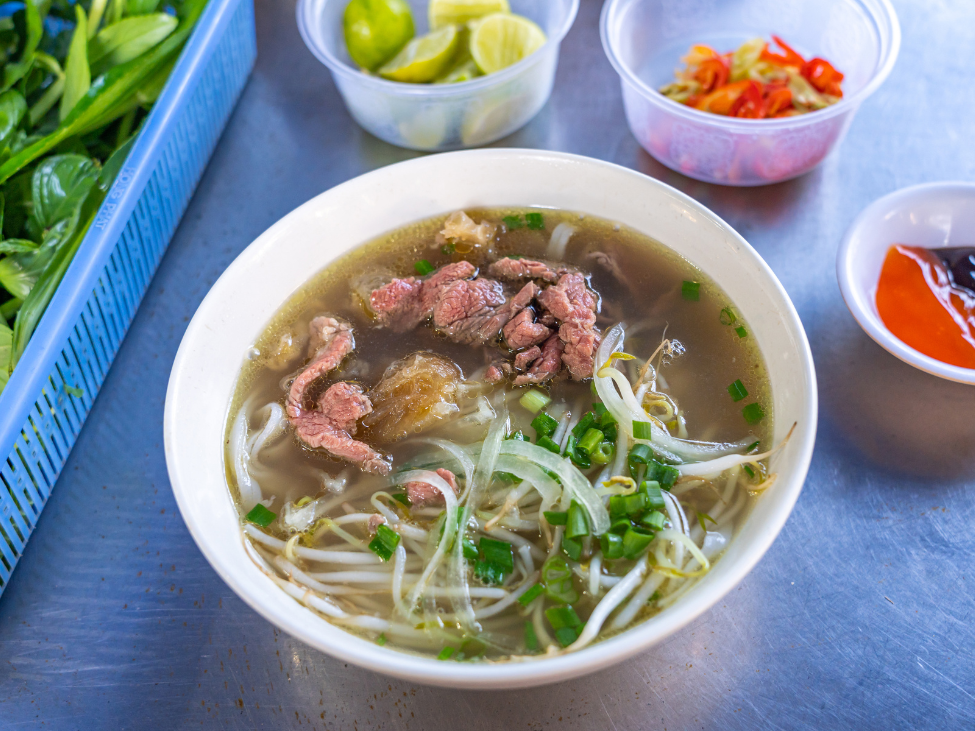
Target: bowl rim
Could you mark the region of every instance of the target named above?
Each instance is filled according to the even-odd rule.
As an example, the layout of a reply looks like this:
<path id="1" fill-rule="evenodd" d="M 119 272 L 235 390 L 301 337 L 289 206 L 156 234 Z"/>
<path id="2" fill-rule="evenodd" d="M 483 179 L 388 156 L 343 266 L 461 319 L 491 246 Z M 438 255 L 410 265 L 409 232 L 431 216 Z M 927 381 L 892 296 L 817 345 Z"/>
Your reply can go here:
<path id="1" fill-rule="evenodd" d="M 493 87 L 519 75 L 541 62 L 546 56 L 545 52 L 553 48 L 557 51 L 560 44 L 574 23 L 581 0 L 569 0 L 570 7 L 560 26 L 547 39 L 543 46 L 517 63 L 500 71 L 463 82 L 451 84 L 420 84 L 392 81 L 369 75 L 348 64 L 319 43 L 311 28 L 315 19 L 314 6 L 318 3 L 335 2 L 339 0 L 298 0 L 295 12 L 299 32 L 308 50 L 333 73 L 378 92 L 406 97 L 420 98 L 424 100 L 448 98 Z"/>
<path id="2" fill-rule="evenodd" d="M 818 396 L 814 363 L 806 334 L 791 299 L 767 263 L 732 227 L 700 203 L 668 185 L 624 166 L 578 155 L 540 150 L 492 148 L 452 152 L 416 158 L 372 171 L 332 188 L 291 211 L 253 241 L 235 260 L 213 286 L 189 325 L 175 359 L 167 393 L 164 421 L 165 451 L 172 489 L 189 532 L 215 571 L 251 608 L 298 639 L 334 657 L 383 674 L 434 686 L 479 689 L 529 687 L 582 676 L 618 663 L 657 644 L 696 619 L 726 596 L 759 562 L 785 524 L 805 483 L 814 450 L 818 412 Z M 184 470 L 177 445 L 177 414 L 174 405 L 191 374 L 184 367 L 194 340 L 208 337 L 208 324 L 201 316 L 222 281 L 253 265 L 249 260 L 258 257 L 262 243 L 286 230 L 290 220 L 325 203 L 335 191 L 378 182 L 391 170 L 409 170 L 414 177 L 422 173 L 424 167 L 444 158 L 455 158 L 459 167 L 476 156 L 502 161 L 508 169 L 515 163 L 550 164 L 571 163 L 605 169 L 641 185 L 649 185 L 691 209 L 706 227 L 717 227 L 740 248 L 739 253 L 755 265 L 783 306 L 789 331 L 794 337 L 805 379 L 796 396 L 810 406 L 799 422 L 799 433 L 792 438 L 796 449 L 793 468 L 765 522 L 732 566 L 686 605 L 685 611 L 664 615 L 654 623 L 646 623 L 573 653 L 530 661 L 483 664 L 448 663 L 383 647 L 331 625 L 336 635 L 309 636 L 302 626 L 303 611 L 312 611 L 292 599 L 294 606 L 280 616 L 251 581 L 238 579 L 233 564 L 212 556 L 203 534 L 205 518 L 188 510 L 189 495 L 196 485 L 185 484 L 179 479 Z"/>
<path id="3" fill-rule="evenodd" d="M 854 270 L 854 256 L 864 244 L 865 239 L 859 236 L 860 231 L 879 215 L 909 207 L 916 196 L 933 192 L 947 192 L 968 194 L 975 206 L 975 183 L 962 181 L 935 181 L 901 188 L 877 199 L 861 211 L 846 230 L 837 253 L 836 271 L 838 283 L 843 299 L 854 318 L 867 335 L 883 348 L 902 361 L 929 374 L 959 383 L 975 385 L 975 370 L 948 364 L 926 355 L 906 344 L 890 332 L 878 315 L 870 307 L 871 298 L 860 284 L 860 279 Z"/>
<path id="4" fill-rule="evenodd" d="M 883 62 L 866 85 L 851 96 L 844 96 L 840 102 L 812 113 L 777 119 L 741 119 L 704 112 L 679 103 L 666 97 L 643 81 L 619 56 L 609 30 L 610 19 L 623 3 L 631 3 L 635 0 L 606 0 L 600 15 L 600 36 L 605 54 L 622 80 L 632 85 L 649 101 L 661 107 L 668 112 L 691 121 L 742 132 L 747 131 L 770 131 L 808 126 L 853 111 L 883 83 L 892 70 L 899 54 L 901 43 L 901 30 L 898 17 L 890 0 L 868 0 L 879 5 L 880 13 L 875 12 L 862 0 L 856 0 L 878 26 L 886 22 L 890 29 L 890 39 Z"/>

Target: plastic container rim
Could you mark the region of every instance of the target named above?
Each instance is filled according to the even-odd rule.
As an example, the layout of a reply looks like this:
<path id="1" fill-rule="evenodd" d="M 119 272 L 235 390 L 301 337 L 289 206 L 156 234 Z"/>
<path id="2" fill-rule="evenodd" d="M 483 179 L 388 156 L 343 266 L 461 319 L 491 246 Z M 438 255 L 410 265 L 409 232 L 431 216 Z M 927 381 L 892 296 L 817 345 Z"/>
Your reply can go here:
<path id="1" fill-rule="evenodd" d="M 865 224 L 883 210 L 908 205 L 915 195 L 932 191 L 961 192 L 968 194 L 975 205 L 975 183 L 962 181 L 941 181 L 927 183 L 901 188 L 875 200 L 860 212 L 845 232 L 837 254 L 836 271 L 839 286 L 844 300 L 853 317 L 868 336 L 887 351 L 902 361 L 931 375 L 963 384 L 975 385 L 975 370 L 946 363 L 926 355 L 903 342 L 888 329 L 880 318 L 869 308 L 870 295 L 862 289 L 853 270 L 853 253 L 857 249 L 858 235 Z"/>
<path id="2" fill-rule="evenodd" d="M 867 84 L 854 94 L 829 107 L 807 114 L 777 119 L 741 119 L 708 113 L 692 108 L 669 99 L 638 77 L 617 55 L 615 46 L 610 37 L 609 24 L 612 16 L 624 2 L 633 0 L 607 0 L 601 12 L 600 23 L 600 36 L 605 54 L 620 77 L 638 90 L 643 98 L 660 107 L 667 112 L 694 122 L 722 128 L 731 128 L 737 131 L 766 131 L 807 126 L 854 110 L 884 82 L 892 70 L 899 53 L 901 42 L 901 30 L 897 15 L 889 0 L 857 0 L 880 30 L 886 25 L 890 31 L 890 37 L 886 47 L 886 56 Z M 884 40 L 881 35 L 881 52 L 884 53 Z M 870 7 L 871 2 L 876 3 L 877 8 Z"/>
<path id="3" fill-rule="evenodd" d="M 569 10 L 560 26 L 548 38 L 545 44 L 529 56 L 503 70 L 467 81 L 451 84 L 416 84 L 392 81 L 368 75 L 356 68 L 352 67 L 318 44 L 313 34 L 309 29 L 315 19 L 314 6 L 318 3 L 324 3 L 336 0 L 299 0 L 296 7 L 296 18 L 299 32 L 307 48 L 333 73 L 377 91 L 404 97 L 429 98 L 444 98 L 459 96 L 494 86 L 519 75 L 524 71 L 540 62 L 546 50 L 553 46 L 557 48 L 573 24 L 579 8 L 580 0 L 570 0 Z"/>

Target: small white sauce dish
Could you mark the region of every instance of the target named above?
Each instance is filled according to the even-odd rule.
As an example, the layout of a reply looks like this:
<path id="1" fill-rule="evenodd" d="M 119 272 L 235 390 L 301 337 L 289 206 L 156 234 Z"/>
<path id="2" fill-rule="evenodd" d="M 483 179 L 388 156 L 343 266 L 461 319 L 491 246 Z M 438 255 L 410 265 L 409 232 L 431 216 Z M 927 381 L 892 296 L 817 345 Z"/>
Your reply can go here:
<path id="1" fill-rule="evenodd" d="M 326 191 L 283 218 L 251 244 L 215 283 L 188 327 L 174 364 L 167 396 L 164 425 L 166 456 L 172 487 L 187 527 L 208 561 L 233 590 L 256 611 L 291 635 L 341 660 L 418 683 L 473 689 L 523 688 L 578 677 L 621 662 L 648 649 L 693 621 L 731 591 L 760 560 L 784 525 L 802 489 L 812 455 L 817 421 L 816 377 L 807 338 L 789 297 L 767 264 L 737 232 L 702 205 L 673 188 L 634 171 L 590 158 L 544 151 L 489 149 L 428 156 L 381 168 Z M 571 210 L 612 220 L 664 243 L 706 273 L 731 298 L 764 355 L 771 383 L 776 443 L 796 424 L 791 440 L 771 459 L 779 479 L 761 495 L 716 566 L 677 602 L 642 624 L 577 652 L 521 662 L 482 663 L 446 662 L 390 649 L 342 630 L 287 595 L 250 559 L 242 540 L 240 519 L 226 482 L 224 443 L 229 408 L 243 359 L 276 311 L 313 274 L 361 244 L 408 223 L 466 208 L 532 206 Z"/>
<path id="2" fill-rule="evenodd" d="M 881 319 L 876 306 L 876 292 L 883 263 L 890 246 L 897 244 L 934 248 L 975 245 L 975 183 L 957 182 L 938 182 L 904 188 L 879 199 L 862 211 L 847 230 L 838 252 L 837 275 L 843 298 L 854 317 L 867 334 L 882 347 L 906 363 L 935 376 L 962 383 L 975 384 L 975 370 L 947 364 L 926 355 L 905 344 L 890 332 Z"/>

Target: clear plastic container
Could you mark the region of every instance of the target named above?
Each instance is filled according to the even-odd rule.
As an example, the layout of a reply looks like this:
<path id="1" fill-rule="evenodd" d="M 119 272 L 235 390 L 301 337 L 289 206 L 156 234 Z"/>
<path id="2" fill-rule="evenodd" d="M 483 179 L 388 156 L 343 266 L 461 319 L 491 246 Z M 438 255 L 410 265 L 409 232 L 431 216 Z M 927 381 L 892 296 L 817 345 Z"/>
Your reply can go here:
<path id="1" fill-rule="evenodd" d="M 394 145 L 422 151 L 440 151 L 480 146 L 494 141 L 515 131 L 534 117 L 549 98 L 553 85 L 561 41 L 573 23 L 580 0 L 511 0 L 511 11 L 537 22 L 549 39 L 543 47 L 522 61 L 497 73 L 456 84 L 434 85 L 392 82 L 362 72 L 349 58 L 343 37 L 342 16 L 348 0 L 298 0 L 297 19 L 300 33 L 311 52 L 328 67 L 351 115 L 367 131 Z M 427 31 L 427 2 L 411 0 L 417 36 Z"/>
<path id="2" fill-rule="evenodd" d="M 675 2 L 671 0 L 606 0 L 601 17 L 601 36 L 604 50 L 620 76 L 627 122 L 638 141 L 651 155 L 670 168 L 700 181 L 739 186 L 763 185 L 797 177 L 819 164 L 841 141 L 862 101 L 880 86 L 891 71 L 899 51 L 901 34 L 898 20 L 888 0 L 830 0 L 775 2 L 764 0 L 698 0 L 694 2 Z M 665 98 L 656 90 L 673 79 L 681 58 L 694 43 L 705 43 L 724 53 L 753 37 L 769 38 L 774 32 L 804 56 L 823 56 L 844 74 L 844 100 L 826 109 L 795 117 L 757 120 L 731 118 L 702 112 Z"/>

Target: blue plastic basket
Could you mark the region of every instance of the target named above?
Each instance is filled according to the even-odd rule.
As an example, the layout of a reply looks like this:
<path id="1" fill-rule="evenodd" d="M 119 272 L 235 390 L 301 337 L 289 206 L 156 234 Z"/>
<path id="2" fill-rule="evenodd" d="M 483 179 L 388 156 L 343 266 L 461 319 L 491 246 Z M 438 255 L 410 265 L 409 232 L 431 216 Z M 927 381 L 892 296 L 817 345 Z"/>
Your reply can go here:
<path id="1" fill-rule="evenodd" d="M 3 591 L 61 471 L 153 275 L 182 216 L 254 64 L 256 47 L 253 0 L 211 0 L 195 29 L 98 214 L 0 398 L 0 493 L 0 595 Z M 84 392 L 80 397 L 71 394 L 76 388 Z"/>

